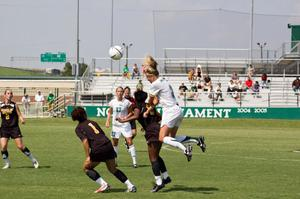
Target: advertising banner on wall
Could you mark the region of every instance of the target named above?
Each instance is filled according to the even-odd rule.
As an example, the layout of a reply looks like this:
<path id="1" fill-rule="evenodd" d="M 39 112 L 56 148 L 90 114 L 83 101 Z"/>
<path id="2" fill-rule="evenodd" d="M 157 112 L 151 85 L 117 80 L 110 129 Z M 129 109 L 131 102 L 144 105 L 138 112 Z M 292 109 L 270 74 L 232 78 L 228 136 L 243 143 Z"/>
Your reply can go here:
<path id="1" fill-rule="evenodd" d="M 300 108 L 252 108 L 254 107 L 248 108 L 244 108 L 246 107 L 240 108 L 212 108 L 204 107 L 206 108 L 196 107 L 182 107 L 183 112 L 185 118 L 205 118 L 210 119 L 208 118 L 215 119 L 244 118 L 252 118 L 275 119 L 300 119 Z M 88 117 L 100 117 L 102 118 L 107 116 L 108 106 L 84 106 L 85 110 L 87 111 Z M 68 106 L 67 108 L 68 116 L 70 116 L 72 109 L 73 111 L 73 106 Z M 161 108 L 157 108 L 159 112 L 162 112 Z"/>

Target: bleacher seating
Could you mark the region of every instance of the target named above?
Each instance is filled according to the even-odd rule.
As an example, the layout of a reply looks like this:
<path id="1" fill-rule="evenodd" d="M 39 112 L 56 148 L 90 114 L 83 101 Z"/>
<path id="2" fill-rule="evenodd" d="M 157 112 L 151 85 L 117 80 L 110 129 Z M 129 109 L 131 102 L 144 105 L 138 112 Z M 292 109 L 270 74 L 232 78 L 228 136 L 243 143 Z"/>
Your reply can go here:
<path id="1" fill-rule="evenodd" d="M 181 106 L 220 107 L 241 107 L 239 106 L 248 107 L 294 107 L 299 105 L 298 96 L 294 94 L 291 88 L 291 84 L 295 77 L 289 77 L 271 76 L 268 78 L 270 81 L 270 88 L 260 89 L 260 93 L 258 97 L 254 95 L 249 91 L 242 95 L 242 100 L 238 101 L 226 93 L 229 80 L 231 79 L 231 74 L 229 75 L 225 74 L 221 76 L 219 75 L 211 75 L 211 78 L 214 88 L 217 83 L 221 83 L 224 101 L 215 101 L 209 98 L 207 93 L 200 91 L 196 100 L 185 100 L 182 96 L 178 98 L 179 94 L 178 88 L 182 82 L 190 89 L 191 84 L 188 80 L 186 74 L 182 75 L 175 75 L 177 74 L 168 75 L 162 74 L 161 76 L 168 80 L 172 86 L 179 103 Z M 120 86 L 124 87 L 129 86 L 133 93 L 136 89 L 136 84 L 138 83 L 138 79 L 128 79 L 121 76 L 105 76 L 94 76 L 89 92 L 90 97 L 87 97 L 85 93 L 83 98 L 80 99 L 82 104 L 91 104 L 106 105 L 109 100 L 99 99 L 104 95 L 109 95 L 113 96 L 116 87 Z M 150 83 L 144 78 L 142 78 L 145 92 L 149 90 Z M 252 80 L 261 82 L 260 75 L 256 75 Z M 245 81 L 247 77 L 244 75 L 240 75 L 240 80 Z"/>

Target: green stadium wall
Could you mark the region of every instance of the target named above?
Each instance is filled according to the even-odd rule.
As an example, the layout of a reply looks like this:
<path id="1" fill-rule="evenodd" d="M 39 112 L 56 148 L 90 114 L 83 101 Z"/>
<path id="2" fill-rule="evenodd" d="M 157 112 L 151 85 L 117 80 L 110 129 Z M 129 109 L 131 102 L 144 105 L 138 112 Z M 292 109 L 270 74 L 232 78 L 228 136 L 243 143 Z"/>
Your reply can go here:
<path id="1" fill-rule="evenodd" d="M 238 119 L 238 118 L 271 119 L 300 119 L 300 108 L 256 108 L 250 107 L 252 108 L 244 108 L 246 107 L 237 108 L 217 107 L 211 108 L 207 107 L 203 108 L 199 107 L 182 107 L 185 118 L 200 118 L 225 119 L 234 118 Z M 84 107 L 89 117 L 102 117 L 102 118 L 107 116 L 108 106 L 84 106 Z M 73 106 L 68 106 L 67 110 L 68 115 L 69 117 L 73 109 Z M 158 111 L 161 112 L 161 108 L 158 108 Z"/>

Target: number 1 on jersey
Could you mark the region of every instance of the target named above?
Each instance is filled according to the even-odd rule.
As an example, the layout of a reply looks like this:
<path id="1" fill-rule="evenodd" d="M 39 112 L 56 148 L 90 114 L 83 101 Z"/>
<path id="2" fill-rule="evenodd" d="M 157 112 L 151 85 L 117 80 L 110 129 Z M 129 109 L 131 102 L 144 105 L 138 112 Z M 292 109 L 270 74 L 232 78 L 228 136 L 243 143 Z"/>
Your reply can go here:
<path id="1" fill-rule="evenodd" d="M 98 129 L 91 123 L 88 123 L 88 127 L 89 125 L 93 130 L 95 134 L 99 134 L 100 133 Z"/>

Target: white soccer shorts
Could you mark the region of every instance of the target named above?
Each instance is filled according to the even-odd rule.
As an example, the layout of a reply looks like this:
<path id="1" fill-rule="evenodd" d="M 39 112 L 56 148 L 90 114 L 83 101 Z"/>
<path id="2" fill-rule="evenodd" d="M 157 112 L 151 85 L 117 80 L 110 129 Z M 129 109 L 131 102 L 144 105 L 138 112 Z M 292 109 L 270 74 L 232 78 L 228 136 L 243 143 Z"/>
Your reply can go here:
<path id="1" fill-rule="evenodd" d="M 132 137 L 132 135 L 131 126 L 129 125 L 124 126 L 126 127 L 119 127 L 113 126 L 111 134 L 111 138 L 119 139 L 121 135 L 126 138 Z"/>
<path id="2" fill-rule="evenodd" d="M 181 108 L 178 106 L 174 106 L 172 107 L 164 108 L 163 110 L 161 123 L 161 127 L 165 125 L 169 128 L 178 127 L 181 123 L 183 118 L 183 114 Z"/>

